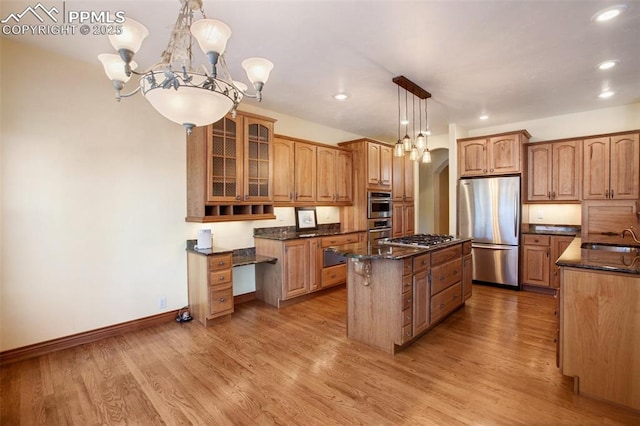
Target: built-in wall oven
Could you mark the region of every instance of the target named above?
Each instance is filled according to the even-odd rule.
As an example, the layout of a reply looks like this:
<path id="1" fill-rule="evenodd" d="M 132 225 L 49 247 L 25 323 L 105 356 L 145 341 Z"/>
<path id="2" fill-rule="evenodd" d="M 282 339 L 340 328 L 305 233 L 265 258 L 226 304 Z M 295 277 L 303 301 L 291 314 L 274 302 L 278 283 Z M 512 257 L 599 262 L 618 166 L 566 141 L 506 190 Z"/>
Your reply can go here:
<path id="1" fill-rule="evenodd" d="M 380 218 L 378 219 L 368 219 L 368 241 L 369 245 L 373 246 L 377 246 L 381 244 L 381 242 L 392 237 L 392 218 Z"/>
<path id="2" fill-rule="evenodd" d="M 391 192 L 368 192 L 368 219 L 383 218 L 390 218 L 392 215 L 392 196 Z"/>

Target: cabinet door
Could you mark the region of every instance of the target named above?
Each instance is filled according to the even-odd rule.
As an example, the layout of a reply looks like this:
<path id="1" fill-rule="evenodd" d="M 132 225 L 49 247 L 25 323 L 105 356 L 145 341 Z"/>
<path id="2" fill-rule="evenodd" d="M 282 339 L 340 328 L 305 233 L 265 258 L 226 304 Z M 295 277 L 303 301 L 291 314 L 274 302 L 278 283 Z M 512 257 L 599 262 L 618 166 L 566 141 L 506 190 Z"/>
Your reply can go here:
<path id="1" fill-rule="evenodd" d="M 551 144 L 553 150 L 552 155 L 553 161 L 552 174 L 551 199 L 561 201 L 578 201 L 580 198 L 580 180 L 581 151 L 582 141 L 570 141 Z"/>
<path id="2" fill-rule="evenodd" d="M 321 272 L 323 264 L 323 250 L 321 246 L 321 238 L 312 238 L 308 240 L 309 250 L 309 287 L 310 291 L 315 291 L 321 287 Z"/>
<path id="3" fill-rule="evenodd" d="M 352 175 L 353 153 L 349 151 L 336 150 L 336 174 L 337 178 L 336 185 L 336 201 L 340 203 L 349 204 L 353 203 L 353 180 Z"/>
<path id="4" fill-rule="evenodd" d="M 480 176 L 487 173 L 486 154 L 486 139 L 463 141 L 458 143 L 458 158 L 459 176 Z"/>
<path id="5" fill-rule="evenodd" d="M 381 177 L 380 163 L 381 153 L 381 146 L 377 144 L 371 143 L 367 143 L 367 182 L 368 186 L 378 187 L 380 185 Z"/>
<path id="6" fill-rule="evenodd" d="M 404 228 L 403 230 L 404 216 L 404 204 L 401 202 L 392 202 L 392 237 L 394 238 L 403 236 Z"/>
<path id="7" fill-rule="evenodd" d="M 243 199 L 243 164 L 242 160 L 243 144 L 243 118 L 239 116 L 235 118 L 226 117 L 212 125 L 212 136 L 208 148 L 207 176 L 210 178 L 207 192 L 207 200 L 211 202 L 230 201 L 235 201 Z"/>
<path id="8" fill-rule="evenodd" d="M 294 202 L 315 202 L 316 198 L 316 146 L 308 144 L 295 142 L 295 185 Z"/>
<path id="9" fill-rule="evenodd" d="M 413 334 L 414 336 L 427 329 L 430 323 L 430 296 L 428 276 L 428 269 L 413 276 Z"/>
<path id="10" fill-rule="evenodd" d="M 387 146 L 380 146 L 380 186 L 386 189 L 391 189 L 392 179 L 392 164 L 393 152 L 391 147 Z"/>
<path id="11" fill-rule="evenodd" d="M 519 135 L 504 135 L 506 136 L 493 137 L 488 140 L 487 145 L 487 161 L 490 174 L 496 174 L 515 173 L 520 172 L 520 153 L 521 147 Z"/>
<path id="12" fill-rule="evenodd" d="M 245 149 L 244 156 L 244 195 L 243 199 L 246 201 L 267 201 L 271 200 L 271 184 L 273 177 L 273 171 L 271 166 L 273 123 L 246 116 L 244 120 Z"/>
<path id="13" fill-rule="evenodd" d="M 405 204 L 403 210 L 403 235 L 413 235 L 415 232 L 415 204 Z"/>
<path id="14" fill-rule="evenodd" d="M 608 137 L 600 138 L 585 139 L 583 146 L 583 199 L 606 199 L 609 193 L 610 141 Z"/>
<path id="15" fill-rule="evenodd" d="M 309 245 L 305 239 L 286 241 L 284 251 L 285 249 L 283 267 L 283 286 L 282 291 L 283 299 L 287 299 L 305 294 L 309 292 Z"/>
<path id="16" fill-rule="evenodd" d="M 274 138 L 272 146 L 274 178 L 273 179 L 273 200 L 276 202 L 292 202 L 294 194 L 294 142 L 284 139 Z"/>
<path id="17" fill-rule="evenodd" d="M 551 236 L 551 243 L 550 271 L 550 287 L 555 288 L 560 288 L 560 269 L 555 263 L 562 254 L 566 248 L 570 245 L 574 238 L 570 236 Z"/>
<path id="18" fill-rule="evenodd" d="M 317 189 L 316 198 L 318 202 L 328 203 L 332 203 L 336 201 L 336 181 L 337 177 L 336 170 L 336 150 L 331 148 L 321 147 L 317 147 L 317 178 L 316 187 Z"/>
<path id="19" fill-rule="evenodd" d="M 528 177 L 528 201 L 547 201 L 551 199 L 552 164 L 552 149 L 551 144 L 536 144 L 527 146 Z"/>
<path id="20" fill-rule="evenodd" d="M 549 254 L 550 249 L 548 246 L 534 245 L 523 245 L 523 283 L 539 286 L 549 287 Z"/>
<path id="21" fill-rule="evenodd" d="M 406 155 L 403 157 L 405 162 L 404 169 L 404 191 L 405 201 L 414 201 L 414 169 L 415 161 L 411 160 L 409 156 Z"/>
<path id="22" fill-rule="evenodd" d="M 394 201 L 403 201 L 405 197 L 405 181 L 404 177 L 405 173 L 405 156 L 401 157 L 392 157 L 392 197 Z"/>
<path id="23" fill-rule="evenodd" d="M 473 268 L 472 255 L 471 254 L 463 256 L 463 277 L 462 281 L 463 285 L 463 295 L 464 301 L 471 297 L 472 293 L 472 284 Z"/>
<path id="24" fill-rule="evenodd" d="M 617 199 L 639 199 L 640 175 L 640 159 L 639 134 L 626 135 L 616 136 L 610 138 L 610 157 L 611 161 L 610 168 L 611 177 L 610 184 L 610 198 Z"/>

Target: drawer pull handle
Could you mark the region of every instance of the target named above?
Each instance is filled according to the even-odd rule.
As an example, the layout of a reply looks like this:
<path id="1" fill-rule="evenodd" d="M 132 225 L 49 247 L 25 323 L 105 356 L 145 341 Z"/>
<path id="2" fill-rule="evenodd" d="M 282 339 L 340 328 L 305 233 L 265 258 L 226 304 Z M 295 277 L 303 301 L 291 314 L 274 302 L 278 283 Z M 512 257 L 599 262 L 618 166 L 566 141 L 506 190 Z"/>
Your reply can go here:
<path id="1" fill-rule="evenodd" d="M 410 314 L 409 316 L 408 314 L 405 318 L 408 320 L 412 319 L 411 318 Z"/>
<path id="2" fill-rule="evenodd" d="M 337 275 L 333 274 L 329 277 L 331 278 L 335 278 L 336 276 Z"/>
<path id="3" fill-rule="evenodd" d="M 423 259 L 422 261 L 422 265 L 426 265 L 427 264 L 426 260 Z"/>
<path id="4" fill-rule="evenodd" d="M 219 277 L 219 281 L 222 281 L 226 278 L 222 275 L 220 276 Z"/>
<path id="5" fill-rule="evenodd" d="M 439 306 L 440 309 L 443 309 L 445 307 L 444 303 L 441 303 Z"/>
<path id="6" fill-rule="evenodd" d="M 457 275 L 458 274 L 458 270 L 454 270 L 453 273 L 453 275 Z"/>
<path id="7" fill-rule="evenodd" d="M 222 303 L 225 302 L 225 298 L 220 298 L 220 302 Z"/>
<path id="8" fill-rule="evenodd" d="M 411 332 L 407 331 L 406 336 L 409 337 L 411 336 Z"/>
<path id="9" fill-rule="evenodd" d="M 226 263 L 223 261 L 219 261 L 218 264 L 220 266 L 224 265 Z"/>

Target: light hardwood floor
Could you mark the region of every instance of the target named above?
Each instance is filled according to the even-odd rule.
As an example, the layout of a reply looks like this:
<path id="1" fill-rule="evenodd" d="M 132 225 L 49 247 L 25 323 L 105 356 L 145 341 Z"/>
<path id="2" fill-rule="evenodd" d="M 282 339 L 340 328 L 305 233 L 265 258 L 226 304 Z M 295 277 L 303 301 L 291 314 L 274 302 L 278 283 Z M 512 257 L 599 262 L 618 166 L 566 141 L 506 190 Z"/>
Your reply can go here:
<path id="1" fill-rule="evenodd" d="M 195 322 L 184 324 L 171 323 L 4 366 L 1 372 L 1 425 L 187 424 L 222 425 L 232 424 L 349 425 L 443 424 L 540 425 L 640 424 L 640 414 L 574 394 L 571 379 L 561 376 L 555 365 L 554 320 L 555 299 L 549 296 L 474 285 L 474 296 L 445 322 L 395 357 L 346 339 L 346 290 L 341 288 L 317 298 L 278 310 L 256 301 L 237 306 L 231 320 L 206 329 Z"/>

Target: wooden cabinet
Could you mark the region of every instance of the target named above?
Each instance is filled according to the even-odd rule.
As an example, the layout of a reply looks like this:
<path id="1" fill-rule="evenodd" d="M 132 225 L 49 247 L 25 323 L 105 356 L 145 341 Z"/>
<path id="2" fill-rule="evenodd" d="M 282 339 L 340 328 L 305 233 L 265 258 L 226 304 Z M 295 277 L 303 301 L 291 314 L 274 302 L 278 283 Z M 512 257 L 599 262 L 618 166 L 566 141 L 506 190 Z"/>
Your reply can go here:
<path id="1" fill-rule="evenodd" d="M 352 153 L 348 150 L 307 142 L 293 138 L 275 135 L 273 145 L 274 171 L 273 196 L 274 202 L 279 206 L 302 205 L 347 205 L 352 203 L 353 186 L 352 173 Z"/>
<path id="2" fill-rule="evenodd" d="M 607 199 L 638 199 L 640 195 L 640 149 L 638 133 L 626 133 L 585 139 L 583 157 L 583 191 L 582 198 L 586 200 Z"/>
<path id="3" fill-rule="evenodd" d="M 483 137 L 458 139 L 458 163 L 459 177 L 499 175 L 521 173 L 523 169 L 523 144 L 529 141 L 530 134 L 525 130 L 515 132 L 492 135 Z"/>
<path id="4" fill-rule="evenodd" d="M 471 242 L 464 242 L 463 245 L 463 272 L 462 280 L 463 292 L 463 296 L 465 301 L 472 296 L 473 265 L 472 259 Z"/>
<path id="5" fill-rule="evenodd" d="M 393 201 L 405 201 L 414 202 L 414 169 L 415 161 L 411 160 L 409 156 L 406 155 L 402 157 L 393 157 L 392 191 Z"/>
<path id="6" fill-rule="evenodd" d="M 574 236 L 528 234 L 523 234 L 523 271 L 522 280 L 523 284 L 549 288 L 559 288 L 560 284 L 559 268 L 555 264 L 556 261 L 573 240 Z"/>
<path id="7" fill-rule="evenodd" d="M 364 238 L 364 233 L 350 233 L 345 234 L 323 237 L 293 239 L 284 241 L 264 238 L 255 238 L 256 254 L 278 258 L 275 265 L 264 268 L 259 289 L 256 281 L 256 295 L 258 299 L 277 307 L 281 307 L 285 302 L 316 291 L 341 284 L 346 282 L 346 264 L 323 267 L 323 252 L 326 247 L 359 242 Z"/>
<path id="8" fill-rule="evenodd" d="M 192 317 L 207 326 L 211 324 L 213 320 L 234 313 L 232 274 L 232 253 L 225 253 L 208 256 L 187 252 L 188 280 L 188 289 L 189 303 Z"/>
<path id="9" fill-rule="evenodd" d="M 353 185 L 352 178 L 352 153 L 349 151 L 327 147 L 317 147 L 317 202 L 323 204 L 348 204 L 352 202 Z"/>
<path id="10" fill-rule="evenodd" d="M 394 201 L 392 204 L 392 237 L 400 237 L 408 235 L 413 235 L 415 232 L 415 205 L 413 202 L 409 203 L 405 202 L 398 202 Z"/>
<path id="11" fill-rule="evenodd" d="M 528 144 L 527 149 L 527 198 L 529 202 L 554 201 L 580 201 L 582 140 L 573 140 L 560 142 Z"/>
<path id="12" fill-rule="evenodd" d="M 372 142 L 367 142 L 367 185 L 369 189 L 382 190 L 390 190 L 392 182 L 392 148 L 389 146 Z"/>
<path id="13" fill-rule="evenodd" d="M 273 180 L 272 153 L 273 125 L 274 120 L 245 113 L 238 113 L 235 118 L 228 116 L 211 125 L 194 128 L 187 138 L 187 221 L 196 222 L 230 221 L 264 219 L 273 219 L 272 184 Z"/>
<path id="14" fill-rule="evenodd" d="M 412 258 L 413 286 L 412 310 L 413 318 L 412 336 L 416 336 L 420 334 L 428 328 L 430 324 L 430 285 L 429 281 L 430 263 L 430 255 L 428 253 Z"/>
<path id="15" fill-rule="evenodd" d="M 550 251 L 550 237 L 546 235 L 529 235 L 527 234 L 523 236 L 523 268 L 522 283 L 526 284 L 544 287 L 549 287 Z"/>
<path id="16" fill-rule="evenodd" d="M 430 291 L 431 295 L 430 307 L 431 313 L 431 322 L 435 323 L 445 317 L 464 302 L 463 296 L 462 279 L 463 272 L 462 255 L 462 244 L 459 244 L 432 252 L 431 257 L 431 287 Z"/>

